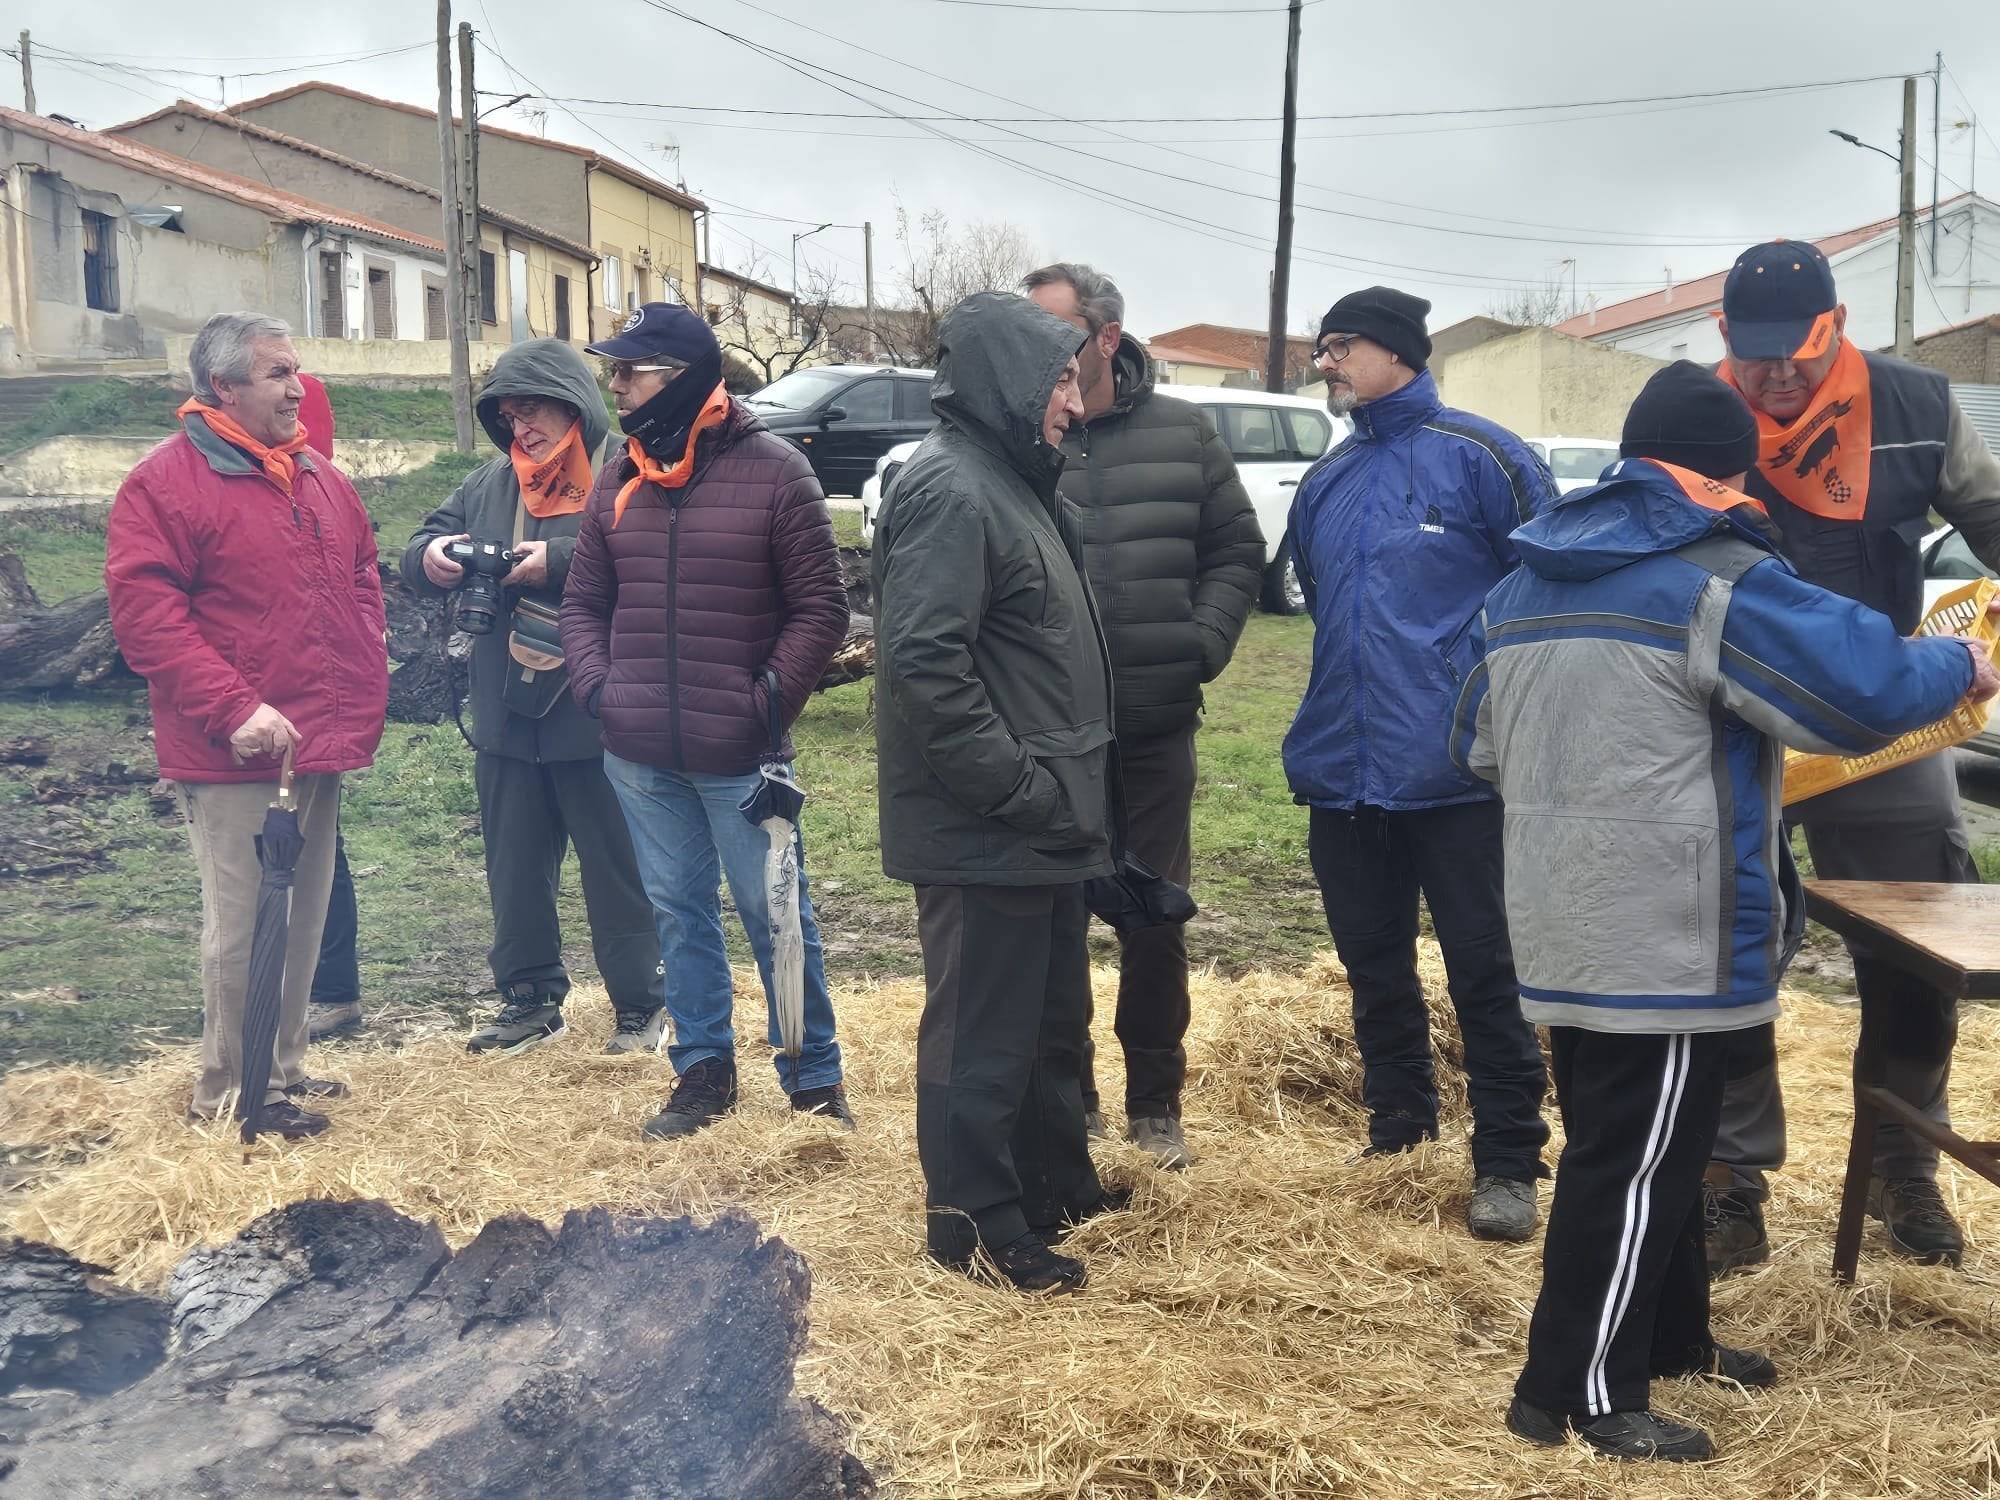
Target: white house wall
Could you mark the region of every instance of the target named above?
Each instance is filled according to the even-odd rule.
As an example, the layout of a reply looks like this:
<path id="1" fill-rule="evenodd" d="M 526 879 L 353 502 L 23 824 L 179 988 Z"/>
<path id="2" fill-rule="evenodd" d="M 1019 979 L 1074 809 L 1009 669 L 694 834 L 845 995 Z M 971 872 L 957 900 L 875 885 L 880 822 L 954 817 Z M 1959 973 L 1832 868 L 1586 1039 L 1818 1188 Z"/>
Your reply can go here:
<path id="1" fill-rule="evenodd" d="M 367 322 L 366 268 L 369 261 L 390 263 L 396 340 L 424 338 L 424 274 L 443 275 L 443 259 L 369 240 L 330 238 L 312 248 L 316 289 L 318 256 L 338 252 L 343 256 L 342 290 L 344 338 L 353 341 L 364 341 Z M 313 336 L 324 336 L 317 299 L 312 306 Z"/>

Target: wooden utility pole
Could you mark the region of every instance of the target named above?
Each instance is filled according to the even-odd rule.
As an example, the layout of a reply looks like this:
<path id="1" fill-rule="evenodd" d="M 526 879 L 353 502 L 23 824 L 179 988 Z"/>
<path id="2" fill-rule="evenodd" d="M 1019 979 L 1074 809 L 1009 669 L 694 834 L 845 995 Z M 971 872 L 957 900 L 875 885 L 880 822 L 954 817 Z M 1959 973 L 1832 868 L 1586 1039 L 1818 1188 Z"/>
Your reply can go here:
<path id="1" fill-rule="evenodd" d="M 1913 76 L 1904 80 L 1902 125 L 1899 162 L 1901 183 L 1900 196 L 1895 323 L 1895 354 L 1901 358 L 1913 358 L 1915 350 L 1914 324 L 1915 234 L 1916 104 L 1917 79 Z"/>
<path id="2" fill-rule="evenodd" d="M 1933 88 L 1933 188 L 1929 233 L 1930 274 L 1934 281 L 1939 272 L 1938 257 L 1938 222 L 1941 145 L 1941 92 L 1942 56 L 1941 51 L 1934 53 Z"/>
<path id="3" fill-rule="evenodd" d="M 1281 144 L 1279 215 L 1275 261 L 1270 290 L 1269 339 L 1266 373 L 1266 390 L 1281 393 L 1285 387 L 1290 264 L 1294 215 L 1294 191 L 1298 69 L 1302 0 L 1289 0 L 1288 31 Z"/>
<path id="4" fill-rule="evenodd" d="M 19 52 L 22 74 L 24 102 L 24 111 L 29 114 L 37 114 L 36 99 L 32 75 L 31 42 L 30 30 L 24 29 L 19 33 Z"/>
<path id="5" fill-rule="evenodd" d="M 875 362 L 878 358 L 877 320 L 872 263 L 872 221 L 864 221 L 864 279 L 869 362 Z"/>
<path id="6" fill-rule="evenodd" d="M 438 124 L 441 161 L 442 235 L 446 276 L 446 321 L 450 352 L 450 376 L 458 452 L 468 455 L 476 451 L 467 327 L 463 313 L 465 302 L 463 259 L 460 250 L 463 217 L 458 178 L 458 154 L 453 130 L 451 0 L 438 0 L 437 22 Z"/>
<path id="7" fill-rule="evenodd" d="M 465 315 L 468 341 L 483 338 L 481 308 L 482 295 L 477 106 L 474 78 L 473 31 L 469 22 L 461 22 L 457 29 L 461 122 L 459 128 L 460 197 L 462 220 L 459 242 L 466 294 Z M 495 280 L 496 322 L 504 313 L 498 306 L 498 260 L 496 256 Z"/>

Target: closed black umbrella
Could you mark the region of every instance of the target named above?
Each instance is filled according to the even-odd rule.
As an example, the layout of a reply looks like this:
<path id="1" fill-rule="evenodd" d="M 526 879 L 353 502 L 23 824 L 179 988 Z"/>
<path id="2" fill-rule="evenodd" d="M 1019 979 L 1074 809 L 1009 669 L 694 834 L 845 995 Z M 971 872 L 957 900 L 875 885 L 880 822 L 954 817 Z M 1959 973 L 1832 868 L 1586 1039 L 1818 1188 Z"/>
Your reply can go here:
<path id="1" fill-rule="evenodd" d="M 772 998 L 784 1056 L 796 1060 L 801 1055 L 804 1029 L 804 946 L 802 932 L 798 822 L 805 799 L 782 755 L 784 738 L 780 679 L 773 668 L 763 668 L 769 711 L 769 745 L 762 758 L 760 783 L 738 804 L 741 815 L 767 835 L 766 888 L 772 956 Z"/>
<path id="2" fill-rule="evenodd" d="M 266 813 L 262 831 L 255 839 L 261 874 L 251 953 L 241 1044 L 241 1074 L 237 1110 L 243 1144 L 254 1142 L 272 1071 L 275 1039 L 281 1011 L 294 871 L 305 846 L 293 800 L 294 752 L 287 746 L 277 797 Z"/>

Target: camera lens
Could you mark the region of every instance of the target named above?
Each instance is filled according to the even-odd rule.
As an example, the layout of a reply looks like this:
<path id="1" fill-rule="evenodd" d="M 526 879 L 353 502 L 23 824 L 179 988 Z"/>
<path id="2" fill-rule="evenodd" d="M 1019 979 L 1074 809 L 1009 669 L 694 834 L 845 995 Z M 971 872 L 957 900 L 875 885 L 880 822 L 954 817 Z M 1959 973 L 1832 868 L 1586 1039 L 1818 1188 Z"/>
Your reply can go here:
<path id="1" fill-rule="evenodd" d="M 458 628 L 469 635 L 482 636 L 492 632 L 501 609 L 500 593 L 491 580 L 484 577 L 476 577 L 464 587 L 457 604 L 456 617 Z"/>

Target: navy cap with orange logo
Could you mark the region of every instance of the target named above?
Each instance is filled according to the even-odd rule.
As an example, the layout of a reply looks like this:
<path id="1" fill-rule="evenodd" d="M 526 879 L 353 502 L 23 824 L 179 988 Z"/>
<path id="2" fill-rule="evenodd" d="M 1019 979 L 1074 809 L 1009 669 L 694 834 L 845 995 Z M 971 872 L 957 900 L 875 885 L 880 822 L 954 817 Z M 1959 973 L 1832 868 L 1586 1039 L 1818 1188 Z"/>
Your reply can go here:
<path id="1" fill-rule="evenodd" d="M 1831 350 L 1835 344 L 1834 311 L 1839 303 L 1830 267 L 1823 253 L 1808 241 L 1777 240 L 1752 246 L 1738 257 L 1725 281 L 1722 312 L 1727 324 L 1727 339 L 1731 355 L 1742 360 L 1798 360 L 1818 358 Z"/>

